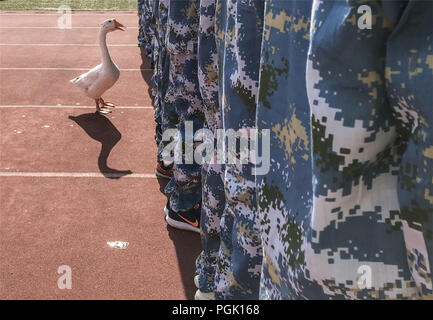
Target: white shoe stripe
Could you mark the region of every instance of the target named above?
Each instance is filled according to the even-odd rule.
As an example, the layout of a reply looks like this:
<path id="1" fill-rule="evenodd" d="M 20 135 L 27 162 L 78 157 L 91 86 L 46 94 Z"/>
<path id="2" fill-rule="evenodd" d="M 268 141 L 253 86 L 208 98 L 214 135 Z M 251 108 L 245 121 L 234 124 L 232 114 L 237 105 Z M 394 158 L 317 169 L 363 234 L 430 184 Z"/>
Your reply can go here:
<path id="1" fill-rule="evenodd" d="M 171 226 L 174 228 L 188 231 L 192 231 L 198 233 L 200 233 L 200 229 L 192 226 L 190 224 L 177 221 L 171 218 L 167 215 L 166 218 L 166 222 Z"/>

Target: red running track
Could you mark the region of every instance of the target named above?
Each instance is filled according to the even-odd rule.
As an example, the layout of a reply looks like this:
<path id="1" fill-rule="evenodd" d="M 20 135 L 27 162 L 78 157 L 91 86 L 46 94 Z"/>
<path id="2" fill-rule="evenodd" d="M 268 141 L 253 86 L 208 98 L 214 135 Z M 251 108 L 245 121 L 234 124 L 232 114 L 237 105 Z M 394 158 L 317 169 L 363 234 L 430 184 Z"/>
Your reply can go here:
<path id="1" fill-rule="evenodd" d="M 74 12 L 72 18 L 73 28 L 69 30 L 56 29 L 58 16 L 55 12 L 4 12 L 0 13 L 0 277 L 0 299 L 192 299 L 195 292 L 193 281 L 195 259 L 201 250 L 199 236 L 190 232 L 176 230 L 165 225 L 163 209 L 166 199 L 159 191 L 160 183 L 154 176 L 156 149 L 154 134 L 153 110 L 149 93 L 150 72 L 149 64 L 136 45 L 137 29 L 137 17 L 135 12 Z M 96 38 L 100 22 L 113 16 L 129 28 L 124 32 L 116 32 L 108 35 L 111 56 L 121 70 L 120 80 L 103 98 L 113 102 L 119 107 L 107 117 L 94 114 L 93 103 L 68 81 L 101 62 Z M 72 290 L 60 290 L 56 282 L 60 276 L 56 271 L 60 265 L 69 265 L 72 271 Z M 125 250 L 109 248 L 107 241 L 129 241 L 129 247 Z"/>

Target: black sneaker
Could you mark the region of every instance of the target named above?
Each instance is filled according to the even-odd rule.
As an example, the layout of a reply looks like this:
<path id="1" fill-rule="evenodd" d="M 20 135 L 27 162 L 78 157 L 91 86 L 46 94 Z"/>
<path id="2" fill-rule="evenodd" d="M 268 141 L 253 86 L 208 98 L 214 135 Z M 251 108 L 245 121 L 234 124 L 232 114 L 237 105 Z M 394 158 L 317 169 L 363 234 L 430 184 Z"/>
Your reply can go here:
<path id="1" fill-rule="evenodd" d="M 200 223 L 201 207 L 199 203 L 191 209 L 187 211 L 177 212 L 173 211 L 171 208 L 166 206 L 168 213 L 166 217 L 166 221 L 171 227 L 183 230 L 196 232 L 200 234 Z"/>

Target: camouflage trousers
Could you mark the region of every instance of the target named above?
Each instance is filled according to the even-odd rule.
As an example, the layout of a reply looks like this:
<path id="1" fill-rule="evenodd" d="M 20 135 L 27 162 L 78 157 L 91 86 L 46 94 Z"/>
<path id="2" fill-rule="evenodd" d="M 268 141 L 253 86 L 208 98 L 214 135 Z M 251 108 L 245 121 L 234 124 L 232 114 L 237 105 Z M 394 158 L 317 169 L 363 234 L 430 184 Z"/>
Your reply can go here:
<path id="1" fill-rule="evenodd" d="M 172 128 L 176 128 L 179 119 L 174 107 L 170 103 L 166 103 L 165 99 L 167 90 L 170 82 L 169 77 L 170 61 L 169 56 L 166 50 L 161 52 L 159 62 L 159 69 L 160 74 L 159 85 L 159 90 L 158 94 L 159 98 L 159 102 L 157 107 L 155 110 L 155 121 L 157 124 L 157 130 L 156 137 L 157 135 L 156 141 L 158 145 L 158 150 L 157 161 L 162 161 L 163 159 L 162 152 L 169 142 L 167 141 L 163 141 L 162 137 L 164 130 Z"/>
<path id="2" fill-rule="evenodd" d="M 385 64 L 385 76 L 389 101 L 398 124 L 399 137 L 404 141 L 399 173 L 397 191 L 408 265 L 413 281 L 416 285 L 418 298 L 433 299 L 433 285 L 432 281 L 433 261 L 433 116 L 432 102 L 433 98 L 433 91 L 426 88 L 431 88 L 433 69 L 433 40 L 431 32 L 431 27 L 433 19 L 433 3 L 429 1 L 409 1 L 403 9 L 393 2 L 383 2 L 384 10 L 391 20 L 397 20 L 395 12 L 401 12 L 400 19 L 394 23 L 399 26 L 394 28 L 393 33 L 388 42 Z"/>
<path id="3" fill-rule="evenodd" d="M 431 189 L 431 161 L 424 151 L 431 147 L 431 130 L 426 129 L 430 123 L 423 118 L 432 92 L 420 92 L 417 85 L 426 86 L 431 75 L 426 57 L 431 51 L 432 38 L 427 31 L 432 15 L 431 2 L 417 1 L 402 2 L 388 1 L 363 1 L 365 14 L 370 15 L 371 28 L 359 24 L 359 1 L 314 1 L 312 17 L 306 81 L 311 114 L 313 181 L 313 202 L 309 235 L 302 244 L 306 266 L 294 277 L 295 291 L 298 297 L 344 299 L 387 299 L 432 297 L 431 270 L 431 250 L 432 204 L 429 199 Z M 306 279 L 303 286 L 300 280 Z"/>
<path id="4" fill-rule="evenodd" d="M 152 54 L 154 31 L 152 26 L 153 12 L 153 0 L 138 0 L 138 7 L 139 27 L 138 42 L 139 46 L 145 47 L 148 55 L 150 58 Z"/>
<path id="5" fill-rule="evenodd" d="M 197 44 L 199 17 L 199 0 L 171 0 L 169 4 L 167 38 L 167 50 L 169 57 L 169 83 L 164 101 L 167 111 L 172 110 L 176 112 L 178 119 L 176 126 L 178 134 L 175 138 L 175 144 L 180 146 L 181 151 L 186 151 L 186 147 L 194 144 L 190 135 L 186 133 L 192 130 L 194 132 L 202 128 L 204 123 L 203 104 L 199 89 L 197 69 Z M 173 177 L 165 188 L 165 192 L 170 195 L 170 206 L 175 211 L 183 211 L 191 209 L 197 204 L 201 203 L 201 165 L 188 158 L 187 153 L 182 153 L 182 160 L 174 162 L 173 171 Z"/>
<path id="6" fill-rule="evenodd" d="M 310 122 L 310 109 L 304 80 L 309 42 L 310 20 L 312 1 L 297 0 L 266 0 L 260 72 L 260 84 L 257 113 L 257 127 L 259 131 L 269 130 L 270 138 L 270 172 L 256 176 L 258 205 L 260 215 L 263 252 L 263 267 L 261 277 L 260 299 L 297 299 L 296 288 L 304 286 L 299 277 L 305 265 L 305 255 L 302 246 L 308 235 L 311 216 L 312 198 L 312 188 Z"/>
<path id="7" fill-rule="evenodd" d="M 202 168 L 202 194 L 201 231 L 201 237 L 202 251 L 196 261 L 196 272 L 199 277 L 199 289 L 203 292 L 215 292 L 215 277 L 217 270 L 217 266 L 221 239 L 220 238 L 220 222 L 222 213 L 224 209 L 225 201 L 223 178 L 223 165 L 219 164 L 204 164 Z"/>
<path id="8" fill-rule="evenodd" d="M 220 245 L 220 220 L 224 208 L 225 202 L 223 179 L 223 167 L 222 163 L 204 163 L 202 167 L 202 202 L 201 225 L 201 235 L 202 251 L 196 262 L 196 271 L 199 277 L 199 289 L 203 292 L 215 292 L 215 278 L 218 256 Z M 205 117 L 204 127 L 216 136 L 216 130 L 222 127 L 221 115 L 218 102 L 217 56 L 214 27 L 215 19 L 215 10 L 216 0 L 200 0 L 200 24 L 198 40 L 198 74 L 201 96 L 204 103 L 203 109 Z M 214 138 L 211 142 L 215 147 L 217 143 Z"/>
<path id="9" fill-rule="evenodd" d="M 255 128 L 255 120 L 263 14 L 263 1 L 229 1 L 217 1 L 215 28 L 219 66 L 219 87 L 223 129 L 237 131 L 242 129 L 248 132 Z M 262 250 L 260 236 L 256 194 L 255 177 L 252 172 L 254 166 L 251 162 L 240 164 L 226 162 L 224 171 L 225 207 L 221 218 L 220 233 L 221 241 L 216 278 L 216 299 L 257 299 L 259 294 L 259 284 L 262 262 Z"/>
<path id="10" fill-rule="evenodd" d="M 162 134 L 164 125 L 163 121 L 164 103 L 165 94 L 167 90 L 169 79 L 169 59 L 165 42 L 167 28 L 168 0 L 159 0 L 155 5 L 155 31 L 156 35 L 155 42 L 158 45 L 155 45 L 154 66 L 154 73 L 152 78 L 153 88 L 155 89 L 154 104 L 155 109 L 156 135 L 156 142 L 159 148 L 158 155 L 158 161 L 161 161 L 161 151 L 165 144 L 162 141 Z"/>
<path id="11" fill-rule="evenodd" d="M 138 11 L 139 25 L 138 38 L 138 42 L 139 46 L 145 46 L 146 44 L 145 27 L 145 0 L 138 0 L 138 5 L 137 3 Z"/>

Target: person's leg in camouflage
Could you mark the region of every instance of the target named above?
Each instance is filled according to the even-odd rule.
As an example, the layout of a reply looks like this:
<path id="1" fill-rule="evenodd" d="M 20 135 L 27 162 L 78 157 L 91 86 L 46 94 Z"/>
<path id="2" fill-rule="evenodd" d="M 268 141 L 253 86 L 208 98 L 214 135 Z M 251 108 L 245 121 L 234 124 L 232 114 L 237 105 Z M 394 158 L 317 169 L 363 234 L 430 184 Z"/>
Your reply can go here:
<path id="1" fill-rule="evenodd" d="M 196 262 L 197 279 L 199 290 L 196 294 L 196 299 L 210 299 L 214 297 L 215 287 L 215 276 L 219 250 L 220 246 L 220 220 L 225 203 L 224 187 L 223 182 L 223 164 L 217 158 L 217 140 L 216 142 L 217 129 L 222 129 L 222 122 L 218 99 L 218 68 L 216 44 L 214 24 L 215 24 L 215 12 L 216 0 L 200 0 L 200 24 L 198 42 L 198 71 L 200 90 L 204 105 L 204 113 L 205 117 L 204 128 L 210 131 L 213 136 L 210 142 L 214 147 L 215 153 L 212 161 L 203 163 L 202 172 L 202 201 L 201 224 L 201 233 L 202 251 Z"/>
<path id="2" fill-rule="evenodd" d="M 402 155 L 398 180 L 398 197 L 402 221 L 402 225 L 409 268 L 418 293 L 418 297 L 425 299 L 433 299 L 432 271 L 433 267 L 433 121 L 433 91 L 431 90 L 433 82 L 433 39 L 432 35 L 433 5 L 431 1 L 413 1 L 408 1 L 403 10 L 391 2 L 383 2 L 384 10 L 396 26 L 387 44 L 385 67 L 385 78 L 389 100 L 397 121 L 398 135 L 402 142 Z M 407 294 L 403 291 L 402 298 Z"/>
<path id="3" fill-rule="evenodd" d="M 142 13 L 141 18 L 142 30 L 143 34 L 142 34 L 144 41 L 144 47 L 146 48 L 148 56 L 151 60 L 151 64 L 153 64 L 153 50 L 155 33 L 154 32 L 154 23 L 153 19 L 154 3 L 155 0 L 141 0 L 141 11 Z"/>
<path id="4" fill-rule="evenodd" d="M 194 132 L 202 128 L 204 120 L 203 109 L 203 103 L 199 90 L 197 70 L 197 45 L 199 21 L 199 0 L 171 0 L 169 5 L 167 35 L 167 49 L 170 61 L 170 83 L 166 95 L 165 101 L 175 107 L 179 120 L 177 128 L 179 135 L 176 141 L 182 148 L 182 160 L 174 162 L 173 171 L 173 177 L 165 188 L 166 193 L 170 195 L 169 208 L 170 213 L 167 217 L 167 222 L 171 225 L 176 227 L 173 221 L 174 216 L 179 217 L 178 222 L 190 230 L 198 232 L 199 228 L 197 224 L 200 218 L 201 192 L 201 165 L 194 162 L 194 145 L 193 136 Z M 189 214 L 194 217 L 190 219 L 182 219 Z"/>
<path id="5" fill-rule="evenodd" d="M 155 140 L 157 145 L 159 145 L 161 138 L 162 133 L 161 114 L 161 99 L 160 90 L 161 92 L 160 83 L 161 73 L 160 60 L 161 52 L 163 49 L 163 45 L 160 38 L 161 29 L 161 25 L 159 17 L 159 4 L 160 0 L 152 0 L 152 33 L 154 34 L 153 39 L 152 57 L 153 65 L 153 74 L 151 80 L 152 85 L 151 92 L 153 96 L 153 106 L 155 111 L 154 115 L 154 119 L 156 124 L 155 135 Z"/>
<path id="6" fill-rule="evenodd" d="M 223 129 L 238 133 L 243 132 L 244 136 L 253 134 L 256 126 L 256 103 L 259 75 L 260 50 L 261 46 L 264 6 L 264 1 L 218 1 L 216 15 L 217 48 L 219 57 L 220 104 L 222 112 Z M 238 164 L 228 159 L 225 166 L 224 181 L 226 200 L 225 207 L 221 221 L 221 245 L 216 280 L 216 299 L 257 299 L 259 295 L 259 283 L 262 264 L 262 250 L 260 238 L 256 196 L 255 179 L 253 172 L 254 165 L 249 158 L 245 164 Z M 247 150 L 228 150 L 227 155 L 238 158 Z"/>
<path id="7" fill-rule="evenodd" d="M 426 113 L 432 93 L 423 92 L 428 82 L 424 67 L 431 74 L 427 57 L 432 45 L 432 39 L 427 30 L 432 17 L 431 3 L 420 1 L 364 1 L 361 9 L 359 1 L 314 1 L 310 37 L 310 45 L 307 63 L 307 91 L 311 112 L 313 183 L 313 203 L 309 233 L 302 244 L 304 267 L 294 276 L 292 289 L 295 296 L 302 298 L 369 299 L 417 298 L 422 295 L 431 297 L 431 268 L 431 246 L 431 224 L 432 208 L 429 196 L 431 190 L 431 164 L 428 151 L 431 146 L 431 133 L 427 129 L 430 124 L 421 114 Z"/>
<path id="8" fill-rule="evenodd" d="M 138 0 L 137 4 L 138 12 L 139 25 L 138 38 L 138 45 L 141 47 L 145 47 L 146 45 L 145 26 L 145 0 Z"/>
<path id="9" fill-rule="evenodd" d="M 263 150 L 261 167 L 257 166 L 257 196 L 260 215 L 263 252 L 264 253 L 260 295 L 260 299 L 291 299 L 297 296 L 293 293 L 294 279 L 300 274 L 305 265 L 304 253 L 302 249 L 302 243 L 308 234 L 312 200 L 312 187 L 310 125 L 310 110 L 305 83 L 305 72 L 309 42 L 310 20 L 312 1 L 298 0 L 266 0 L 265 8 L 264 31 L 261 59 L 260 78 L 257 117 L 257 129 L 270 138 L 269 154 Z M 266 172 L 266 162 L 269 166 L 269 172 Z M 300 279 L 296 286 L 302 286 Z"/>
<path id="10" fill-rule="evenodd" d="M 160 165 L 162 161 L 162 157 L 161 153 L 166 144 L 167 143 L 162 141 L 162 133 L 165 128 L 170 128 L 163 123 L 168 122 L 171 120 L 164 118 L 165 104 L 165 96 L 169 81 L 169 55 L 167 54 L 167 50 L 165 42 L 167 31 L 167 24 L 168 14 L 169 0 L 159 0 L 158 17 L 158 31 L 160 54 L 159 52 L 158 71 L 158 80 L 157 78 L 159 109 L 155 121 L 161 125 L 157 133 L 157 138 L 158 150 L 157 161 Z M 157 174 L 159 172 L 157 167 Z"/>

